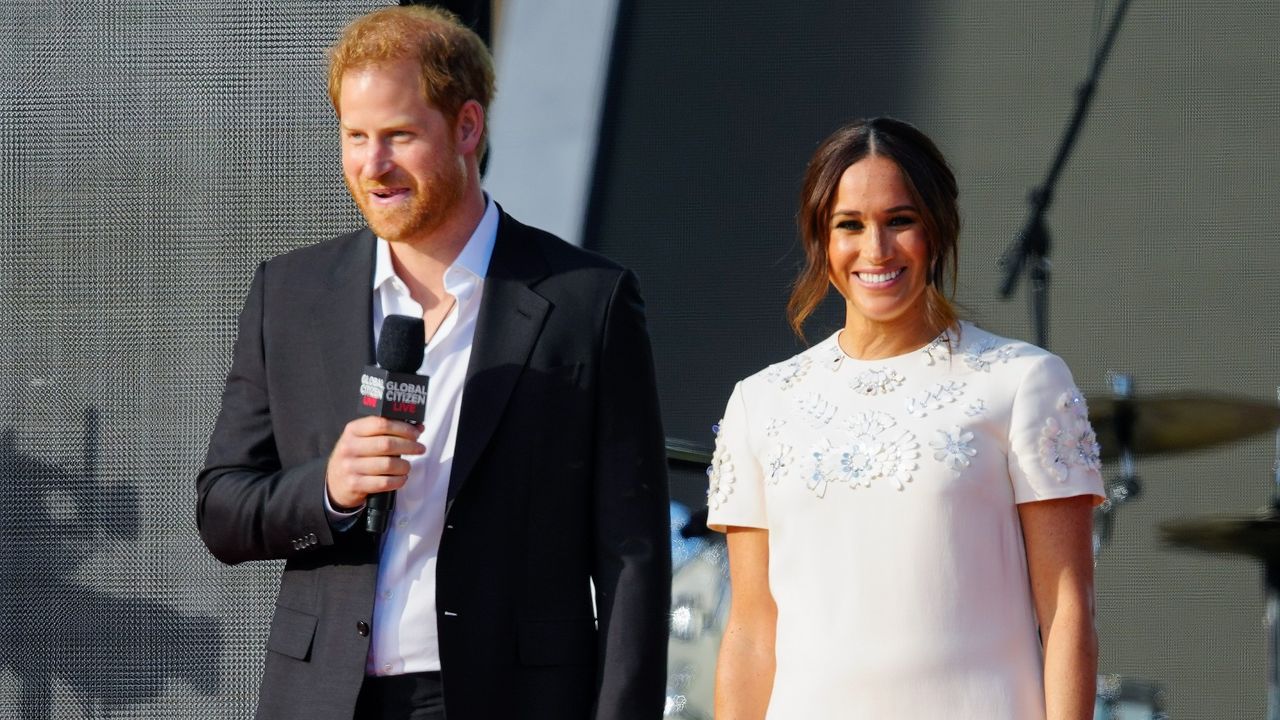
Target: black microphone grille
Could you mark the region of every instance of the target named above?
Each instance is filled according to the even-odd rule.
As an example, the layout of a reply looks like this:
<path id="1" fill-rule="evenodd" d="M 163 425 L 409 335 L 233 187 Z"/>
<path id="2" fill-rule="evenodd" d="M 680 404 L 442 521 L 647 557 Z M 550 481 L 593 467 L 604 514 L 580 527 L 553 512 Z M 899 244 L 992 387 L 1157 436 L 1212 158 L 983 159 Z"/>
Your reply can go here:
<path id="1" fill-rule="evenodd" d="M 423 320 L 419 317 L 392 314 L 385 317 L 381 329 L 376 354 L 378 365 L 388 371 L 400 373 L 416 373 L 423 361 L 425 340 L 425 330 Z"/>

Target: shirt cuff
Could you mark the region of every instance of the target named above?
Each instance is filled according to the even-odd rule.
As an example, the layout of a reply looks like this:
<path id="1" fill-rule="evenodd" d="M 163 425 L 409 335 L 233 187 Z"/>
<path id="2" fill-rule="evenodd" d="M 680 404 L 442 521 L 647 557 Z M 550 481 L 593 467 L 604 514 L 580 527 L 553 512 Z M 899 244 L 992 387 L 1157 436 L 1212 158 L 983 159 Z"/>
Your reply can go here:
<path id="1" fill-rule="evenodd" d="M 328 495 L 327 486 L 324 491 L 324 505 L 327 518 L 331 528 L 336 531 L 343 532 L 350 529 L 356 523 L 356 519 L 364 509 L 364 504 L 359 507 L 349 512 L 339 511 L 334 508 Z"/>

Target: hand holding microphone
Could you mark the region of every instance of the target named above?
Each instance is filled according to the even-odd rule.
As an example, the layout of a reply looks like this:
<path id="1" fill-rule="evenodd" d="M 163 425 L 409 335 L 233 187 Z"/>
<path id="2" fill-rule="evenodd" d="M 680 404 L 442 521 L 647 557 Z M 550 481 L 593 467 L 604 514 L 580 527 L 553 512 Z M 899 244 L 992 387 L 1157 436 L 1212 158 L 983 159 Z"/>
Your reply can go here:
<path id="1" fill-rule="evenodd" d="M 428 378 L 414 374 L 422 362 L 424 347 L 424 328 L 422 319 L 391 314 L 384 319 L 377 348 L 378 366 L 366 366 L 360 378 L 360 412 L 367 416 L 348 422 L 331 455 L 327 469 L 327 485 L 330 501 L 336 507 L 354 508 L 365 504 L 365 529 L 371 532 L 383 532 L 392 509 L 393 493 L 406 483 L 410 463 L 400 456 L 425 453 L 425 447 L 417 442 L 425 412 Z"/>

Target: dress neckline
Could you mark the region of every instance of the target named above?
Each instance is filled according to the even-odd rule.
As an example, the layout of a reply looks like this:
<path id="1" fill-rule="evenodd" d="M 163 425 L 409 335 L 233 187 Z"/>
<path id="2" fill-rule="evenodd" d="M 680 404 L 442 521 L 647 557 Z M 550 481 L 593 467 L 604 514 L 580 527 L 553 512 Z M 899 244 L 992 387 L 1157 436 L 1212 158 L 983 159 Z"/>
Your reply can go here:
<path id="1" fill-rule="evenodd" d="M 969 324 L 961 319 L 955 327 L 945 329 L 928 342 L 914 349 L 895 355 L 873 359 L 863 359 L 854 357 L 845 352 L 838 341 L 845 328 L 839 329 L 823 343 L 827 346 L 824 351 L 825 360 L 835 369 L 847 364 L 861 368 L 883 365 L 895 365 L 916 357 L 923 357 L 930 364 L 951 354 L 956 348 L 960 335 Z"/>

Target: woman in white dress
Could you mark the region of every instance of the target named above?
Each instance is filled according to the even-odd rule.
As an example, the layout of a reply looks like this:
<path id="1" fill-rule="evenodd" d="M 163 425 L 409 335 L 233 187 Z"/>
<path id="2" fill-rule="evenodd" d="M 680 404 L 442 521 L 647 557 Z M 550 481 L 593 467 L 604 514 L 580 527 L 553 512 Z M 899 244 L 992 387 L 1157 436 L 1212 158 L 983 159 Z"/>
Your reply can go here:
<path id="1" fill-rule="evenodd" d="M 796 333 L 832 285 L 845 298 L 844 328 L 808 350 L 737 383 L 719 427 L 709 487 L 709 525 L 727 533 L 733 598 L 717 666 L 716 719 L 824 720 L 828 718 L 1020 720 L 1085 720 L 1092 717 L 1096 677 L 1091 538 L 1092 508 L 1102 497 L 1098 448 L 1080 393 L 1061 359 L 1032 345 L 997 337 L 957 318 L 942 292 L 945 279 L 954 279 L 959 220 L 955 178 L 933 143 L 911 125 L 880 117 L 842 127 L 817 150 L 807 169 L 798 221 L 807 260 L 788 309 Z"/>

